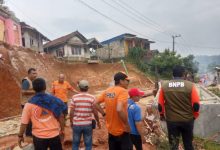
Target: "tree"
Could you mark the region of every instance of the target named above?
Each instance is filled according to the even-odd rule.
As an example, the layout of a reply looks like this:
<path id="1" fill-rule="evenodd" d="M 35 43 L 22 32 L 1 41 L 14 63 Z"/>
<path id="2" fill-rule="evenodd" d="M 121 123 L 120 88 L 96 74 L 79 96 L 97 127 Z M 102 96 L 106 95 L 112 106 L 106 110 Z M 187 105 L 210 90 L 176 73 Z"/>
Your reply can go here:
<path id="1" fill-rule="evenodd" d="M 138 47 L 134 47 L 134 48 L 129 49 L 128 58 L 128 60 L 136 65 L 141 71 L 146 72 L 148 71 L 148 66 L 143 60 L 144 55 L 146 54 L 146 50 L 143 49 Z"/>
<path id="2" fill-rule="evenodd" d="M 172 77 L 172 70 L 175 65 L 180 65 L 182 64 L 181 55 L 177 55 L 176 52 L 170 51 L 169 49 L 165 49 L 165 51 L 161 53 L 160 53 L 153 58 L 149 65 L 150 65 L 150 71 L 153 72 L 154 72 L 156 67 L 157 67 L 158 73 L 163 77 L 168 78 Z"/>
<path id="3" fill-rule="evenodd" d="M 193 74 L 198 72 L 199 68 L 199 63 L 198 62 L 193 59 L 195 59 L 194 55 L 189 55 L 186 57 L 182 58 L 183 65 L 183 67 L 184 65 L 188 72 L 189 72 Z"/>

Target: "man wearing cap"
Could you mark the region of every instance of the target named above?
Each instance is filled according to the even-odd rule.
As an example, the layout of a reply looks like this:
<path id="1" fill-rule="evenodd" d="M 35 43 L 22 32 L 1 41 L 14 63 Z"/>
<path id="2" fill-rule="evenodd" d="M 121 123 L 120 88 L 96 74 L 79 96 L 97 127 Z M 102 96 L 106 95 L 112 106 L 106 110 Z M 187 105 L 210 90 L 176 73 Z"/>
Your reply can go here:
<path id="1" fill-rule="evenodd" d="M 80 80 L 82 81 L 79 81 L 78 86 L 80 89 L 80 93 L 73 96 L 71 102 L 70 109 L 70 122 L 73 129 L 73 145 L 72 149 L 74 150 L 78 150 L 79 148 L 80 141 L 82 134 L 83 136 L 86 149 L 87 150 L 91 150 L 92 148 L 92 127 L 93 113 L 97 123 L 98 127 L 101 128 L 99 120 L 98 113 L 94 106 L 95 98 L 94 96 L 88 93 L 89 85 L 88 81 L 84 80 Z"/>
<path id="2" fill-rule="evenodd" d="M 192 145 L 193 137 L 193 131 L 194 121 L 199 115 L 199 111 L 200 105 L 198 91 L 197 93 L 196 87 L 192 82 L 184 80 L 184 78 L 185 68 L 181 66 L 175 66 L 173 69 L 173 80 L 163 82 L 161 88 L 159 95 L 158 105 L 158 109 L 160 113 L 161 117 L 161 119 L 166 119 L 167 125 L 169 142 L 171 150 L 178 150 L 180 136 L 182 136 L 184 148 L 186 150 L 193 150 L 193 143 Z"/>
<path id="3" fill-rule="evenodd" d="M 153 95 L 153 91 L 151 92 L 146 93 L 142 91 L 141 91 L 137 88 L 133 88 L 129 90 L 129 94 L 130 98 L 128 100 L 128 119 L 131 130 L 130 133 L 131 140 L 133 145 L 135 146 L 136 150 L 142 150 L 142 140 L 144 144 L 145 142 L 144 135 L 142 127 L 144 126 L 143 122 L 142 121 L 141 109 L 136 102 L 138 102 L 141 98 Z"/>
<path id="4" fill-rule="evenodd" d="M 108 130 L 109 136 L 108 140 L 109 146 L 109 150 L 128 150 L 132 149 L 132 146 L 129 134 L 130 128 L 128 122 L 127 112 L 128 100 L 129 97 L 127 89 L 129 84 L 129 80 L 128 76 L 124 73 L 123 72 L 119 72 L 114 75 L 115 86 L 109 88 L 101 94 L 96 103 L 96 106 L 100 113 L 104 116 L 106 116 L 106 126 Z M 101 103 L 105 103 L 105 113 L 103 110 L 100 106 Z"/>

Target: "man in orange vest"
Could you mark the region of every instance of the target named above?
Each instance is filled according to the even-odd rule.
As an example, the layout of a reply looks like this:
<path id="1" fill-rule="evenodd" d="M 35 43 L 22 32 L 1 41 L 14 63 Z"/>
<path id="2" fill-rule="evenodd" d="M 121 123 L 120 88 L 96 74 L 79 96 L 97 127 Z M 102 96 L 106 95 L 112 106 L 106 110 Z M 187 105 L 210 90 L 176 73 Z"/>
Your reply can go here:
<path id="1" fill-rule="evenodd" d="M 60 74 L 57 81 L 54 81 L 52 84 L 52 88 L 51 93 L 55 96 L 62 100 L 66 105 L 67 107 L 68 105 L 68 92 L 69 90 L 74 92 L 76 93 L 80 93 L 72 87 L 66 80 L 65 82 L 65 76 L 64 74 Z M 68 114 L 68 110 L 64 111 L 66 112 L 63 112 L 65 116 Z"/>

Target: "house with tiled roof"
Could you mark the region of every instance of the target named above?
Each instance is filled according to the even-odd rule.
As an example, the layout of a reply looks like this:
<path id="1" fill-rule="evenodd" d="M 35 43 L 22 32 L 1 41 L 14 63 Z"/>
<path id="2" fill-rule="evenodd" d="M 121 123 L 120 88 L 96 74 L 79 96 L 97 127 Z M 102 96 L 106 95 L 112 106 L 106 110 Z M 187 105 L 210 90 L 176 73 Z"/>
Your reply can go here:
<path id="1" fill-rule="evenodd" d="M 76 31 L 61 37 L 49 42 L 44 45 L 44 52 L 53 55 L 58 58 L 62 58 L 66 60 L 75 61 L 86 61 L 90 59 L 91 55 L 91 49 L 96 49 L 102 47 L 100 43 L 95 38 L 89 39 L 88 39 L 81 34 L 80 32 Z"/>

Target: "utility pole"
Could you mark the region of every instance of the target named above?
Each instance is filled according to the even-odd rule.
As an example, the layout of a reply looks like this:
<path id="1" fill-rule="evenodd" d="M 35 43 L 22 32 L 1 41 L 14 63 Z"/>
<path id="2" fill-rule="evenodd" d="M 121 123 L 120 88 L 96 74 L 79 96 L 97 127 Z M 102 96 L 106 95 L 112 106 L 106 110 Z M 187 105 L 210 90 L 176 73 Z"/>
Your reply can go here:
<path id="1" fill-rule="evenodd" d="M 173 53 L 175 50 L 175 38 L 180 37 L 181 37 L 180 33 L 179 35 L 174 35 L 172 36 L 173 40 Z"/>

